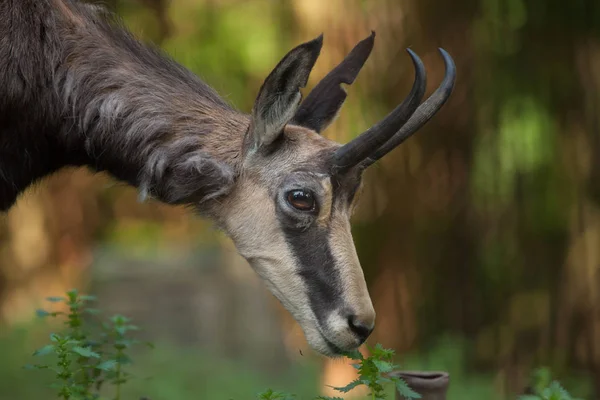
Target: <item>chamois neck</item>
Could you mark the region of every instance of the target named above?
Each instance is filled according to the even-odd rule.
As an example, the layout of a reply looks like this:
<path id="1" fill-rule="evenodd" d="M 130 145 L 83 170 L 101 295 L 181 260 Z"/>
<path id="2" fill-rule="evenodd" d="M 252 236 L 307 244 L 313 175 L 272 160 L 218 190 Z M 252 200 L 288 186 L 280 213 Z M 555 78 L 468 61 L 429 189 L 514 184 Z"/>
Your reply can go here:
<path id="1" fill-rule="evenodd" d="M 60 82 L 59 89 L 66 107 L 76 122 L 76 130 L 83 142 L 90 166 L 97 170 L 105 170 L 121 180 L 150 191 L 148 182 L 143 181 L 148 174 L 161 174 L 160 169 L 168 169 L 171 163 L 178 162 L 188 155 L 198 153 L 204 157 L 228 164 L 235 169 L 245 130 L 249 119 L 235 110 L 219 97 L 216 92 L 192 73 L 155 48 L 137 41 L 117 22 L 104 20 L 100 23 L 75 26 L 65 40 L 64 66 L 59 69 Z"/>
<path id="2" fill-rule="evenodd" d="M 164 179 L 172 179 L 177 169 L 183 174 L 190 173 L 184 168 L 196 168 L 196 174 L 209 173 L 218 170 L 223 173 L 211 182 L 211 195 L 217 194 L 221 178 L 235 176 L 244 133 L 249 123 L 249 117 L 238 112 L 220 98 L 216 92 L 192 73 L 155 48 L 136 40 L 114 16 L 96 7 L 75 0 L 7 0 L 0 5 L 0 63 L 4 70 L 0 75 L 0 210 L 8 210 L 19 194 L 35 181 L 63 167 L 87 165 L 96 171 L 106 171 L 115 177 L 140 188 L 142 194 L 154 196 L 169 203 L 195 202 L 200 194 L 192 196 L 188 189 L 176 191 Z"/>

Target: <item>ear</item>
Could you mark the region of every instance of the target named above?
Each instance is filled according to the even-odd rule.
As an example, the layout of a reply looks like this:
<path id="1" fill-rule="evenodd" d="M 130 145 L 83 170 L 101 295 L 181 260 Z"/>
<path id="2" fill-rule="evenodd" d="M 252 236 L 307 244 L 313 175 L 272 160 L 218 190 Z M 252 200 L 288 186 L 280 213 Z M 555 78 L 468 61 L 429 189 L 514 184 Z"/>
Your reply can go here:
<path id="1" fill-rule="evenodd" d="M 141 202 L 148 196 L 155 197 L 169 204 L 201 204 L 228 194 L 234 185 L 235 174 L 233 168 L 223 162 L 213 159 L 199 149 L 196 138 L 186 138 L 175 142 L 173 146 L 156 149 L 150 156 L 140 177 L 139 188 L 139 198 Z"/>
<path id="2" fill-rule="evenodd" d="M 344 60 L 325 77 L 319 83 L 311 92 L 303 103 L 294 117 L 293 122 L 295 124 L 306 127 L 320 133 L 335 119 L 347 96 L 342 84 L 352 84 L 369 56 L 374 44 L 375 33 L 373 30 L 371 35 L 357 44 Z"/>
<path id="3" fill-rule="evenodd" d="M 273 143 L 283 131 L 284 126 L 293 118 L 301 98 L 300 88 L 305 87 L 310 73 L 320 53 L 324 36 L 320 34 L 318 38 L 300 45 L 290 51 L 278 64 L 265 80 L 259 92 L 253 108 L 250 130 L 256 148 Z"/>

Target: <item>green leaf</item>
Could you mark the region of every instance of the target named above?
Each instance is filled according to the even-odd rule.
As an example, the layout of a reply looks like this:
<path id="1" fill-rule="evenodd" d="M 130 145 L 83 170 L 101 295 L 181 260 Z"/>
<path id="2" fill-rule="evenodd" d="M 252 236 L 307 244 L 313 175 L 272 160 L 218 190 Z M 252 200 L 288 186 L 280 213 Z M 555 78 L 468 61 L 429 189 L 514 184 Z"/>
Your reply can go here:
<path id="1" fill-rule="evenodd" d="M 391 349 L 384 349 L 382 345 L 378 343 L 371 351 L 372 353 L 372 358 L 378 359 L 389 360 L 395 355 L 395 351 Z"/>
<path id="2" fill-rule="evenodd" d="M 129 331 L 134 330 L 139 330 L 139 328 L 137 326 L 133 325 L 117 325 L 119 326 L 115 326 L 114 330 L 120 335 L 123 336 Z"/>
<path id="3" fill-rule="evenodd" d="M 66 301 L 66 298 L 57 296 L 52 296 L 54 297 L 47 297 L 46 300 L 53 303 L 57 303 Z"/>
<path id="4" fill-rule="evenodd" d="M 132 364 L 132 359 L 128 356 L 124 354 L 121 354 L 118 358 L 117 356 L 117 361 L 121 364 L 125 365 L 128 364 Z"/>
<path id="5" fill-rule="evenodd" d="M 87 339 L 82 343 L 82 347 L 86 347 L 95 348 L 101 347 L 102 343 L 102 342 L 92 339 Z"/>
<path id="6" fill-rule="evenodd" d="M 116 325 L 122 325 L 127 323 L 130 322 L 130 319 L 124 316 L 118 314 L 111 317 L 111 321 Z"/>
<path id="7" fill-rule="evenodd" d="M 389 378 L 383 377 L 381 377 L 377 379 L 377 383 L 380 384 L 387 384 L 393 382 L 393 380 Z"/>
<path id="8" fill-rule="evenodd" d="M 261 400 L 290 400 L 295 398 L 295 395 L 293 395 L 286 393 L 273 391 L 272 389 L 269 389 L 265 391 L 258 394 L 258 399 Z"/>
<path id="9" fill-rule="evenodd" d="M 418 399 L 422 396 L 410 388 L 406 382 L 402 379 L 398 377 L 391 378 L 394 382 L 397 390 L 400 395 L 407 399 Z"/>
<path id="10" fill-rule="evenodd" d="M 49 312 L 45 310 L 41 309 L 37 309 L 39 310 L 36 310 L 36 316 L 37 316 L 41 318 L 48 317 L 48 316 L 55 317 L 55 316 L 64 314 L 64 313 L 59 311 L 55 312 Z"/>
<path id="11" fill-rule="evenodd" d="M 47 369 L 51 368 L 47 365 L 33 364 L 26 364 L 23 368 L 27 370 L 36 370 Z"/>
<path id="12" fill-rule="evenodd" d="M 79 296 L 79 299 L 83 301 L 96 301 L 97 299 L 97 297 L 92 295 L 83 295 Z"/>
<path id="13" fill-rule="evenodd" d="M 114 344 L 120 348 L 124 349 L 125 348 L 129 347 L 137 342 L 137 341 L 131 339 L 123 338 L 121 339 L 119 339 L 115 340 Z"/>
<path id="14" fill-rule="evenodd" d="M 35 356 L 40 356 L 49 354 L 55 351 L 55 346 L 53 345 L 47 345 L 37 350 L 32 354 Z"/>
<path id="15" fill-rule="evenodd" d="M 95 368 L 106 371 L 113 370 L 117 365 L 118 364 L 116 360 L 107 360 L 95 366 Z"/>
<path id="16" fill-rule="evenodd" d="M 346 353 L 345 354 L 346 357 L 353 360 L 363 360 L 364 358 L 362 354 L 357 350 L 354 350 L 354 351 Z"/>
<path id="17" fill-rule="evenodd" d="M 64 344 L 70 346 L 74 346 L 76 345 L 82 347 L 86 347 L 88 346 L 84 346 L 80 340 L 69 338 L 68 337 Z"/>
<path id="18" fill-rule="evenodd" d="M 360 380 L 358 379 L 351 382 L 347 385 L 343 387 L 337 387 L 329 386 L 331 387 L 335 390 L 344 393 L 346 393 L 358 386 L 364 383 Z"/>
<path id="19" fill-rule="evenodd" d="M 545 399 L 552 400 L 572 400 L 571 395 L 562 387 L 558 381 L 552 381 L 549 387 L 545 388 L 540 395 Z"/>
<path id="20" fill-rule="evenodd" d="M 71 351 L 83 357 L 94 358 L 100 358 L 100 356 L 98 353 L 94 352 L 89 348 L 77 346 L 76 346 L 71 349 Z"/>
<path id="21" fill-rule="evenodd" d="M 39 310 L 36 310 L 36 315 L 41 318 L 47 317 L 51 314 L 45 310 L 41 309 L 37 309 Z"/>
<path id="22" fill-rule="evenodd" d="M 379 360 L 375 359 L 374 361 L 373 359 L 373 363 L 376 367 L 381 373 L 386 373 L 390 372 L 394 369 L 395 365 L 387 361 Z"/>

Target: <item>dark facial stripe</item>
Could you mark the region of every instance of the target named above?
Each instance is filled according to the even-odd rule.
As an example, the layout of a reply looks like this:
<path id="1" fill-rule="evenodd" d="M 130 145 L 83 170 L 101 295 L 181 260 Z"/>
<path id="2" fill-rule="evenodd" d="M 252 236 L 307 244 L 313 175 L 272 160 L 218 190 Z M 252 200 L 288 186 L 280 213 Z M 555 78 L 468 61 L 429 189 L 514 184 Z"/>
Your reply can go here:
<path id="1" fill-rule="evenodd" d="M 327 317 L 330 313 L 341 306 L 342 284 L 338 270 L 334 268 L 334 260 L 329 243 L 328 230 L 313 225 L 305 231 L 298 231 L 282 225 L 286 240 L 300 268 L 298 273 L 304 280 L 306 284 L 311 307 L 320 325 L 324 325 Z"/>

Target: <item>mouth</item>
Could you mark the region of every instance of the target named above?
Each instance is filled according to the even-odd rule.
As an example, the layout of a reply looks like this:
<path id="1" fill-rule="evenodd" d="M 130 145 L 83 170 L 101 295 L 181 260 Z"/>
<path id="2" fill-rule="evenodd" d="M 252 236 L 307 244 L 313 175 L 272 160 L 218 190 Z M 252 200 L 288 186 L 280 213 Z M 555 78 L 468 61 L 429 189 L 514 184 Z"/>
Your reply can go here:
<path id="1" fill-rule="evenodd" d="M 327 337 L 320 326 L 317 326 L 317 330 L 320 338 L 324 343 L 326 351 L 320 346 L 314 349 L 328 357 L 333 358 L 339 358 L 347 355 L 351 352 L 357 350 L 360 346 L 360 344 L 352 345 L 348 348 L 344 349 L 339 346 L 331 341 Z"/>
<path id="2" fill-rule="evenodd" d="M 339 347 L 326 338 L 326 337 L 322 336 L 322 338 L 327 346 L 331 353 L 330 357 L 341 357 L 347 354 L 350 351 L 345 351 L 343 350 Z"/>

